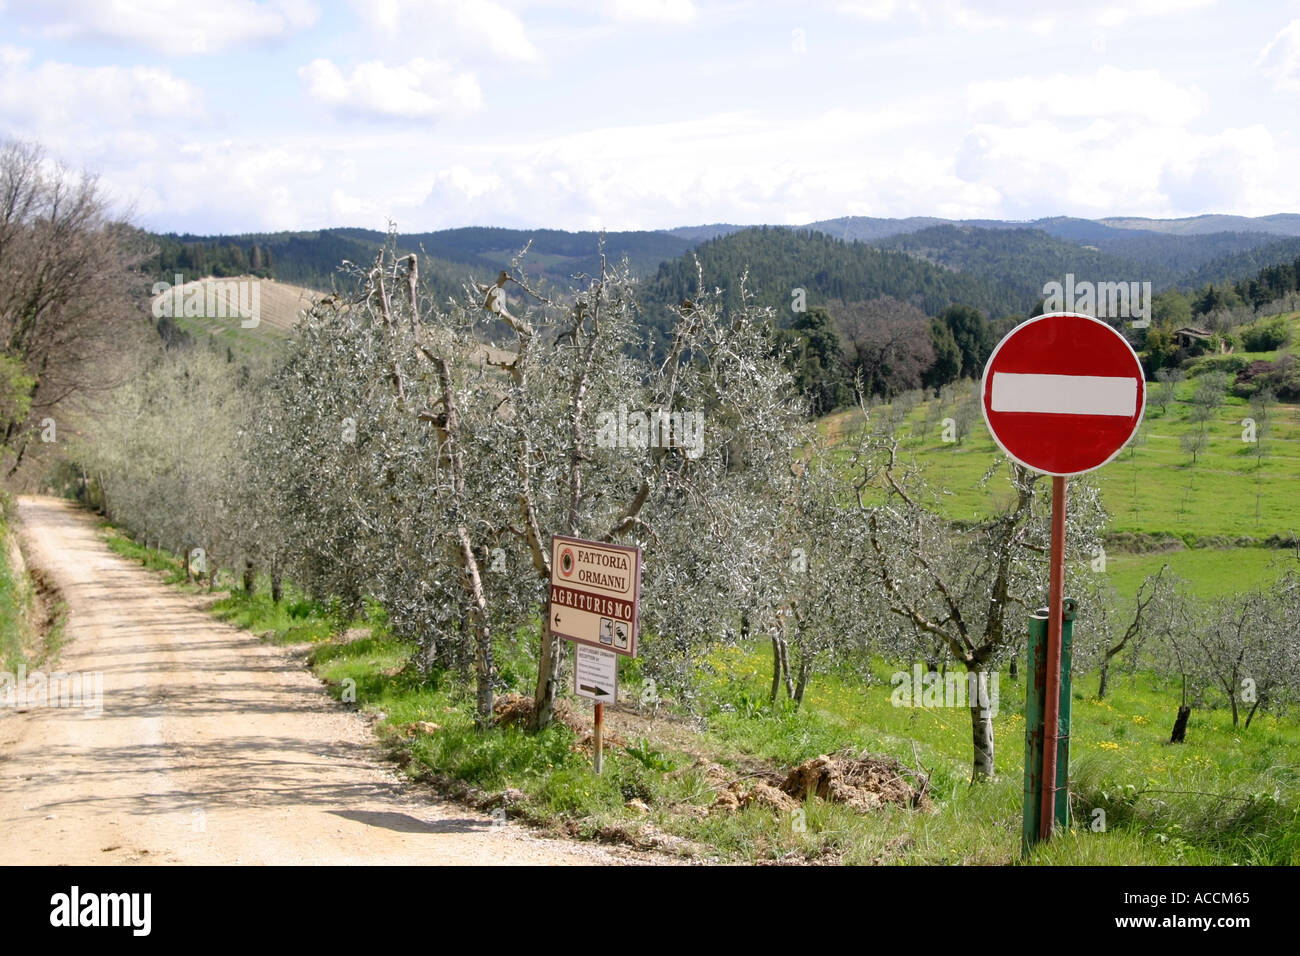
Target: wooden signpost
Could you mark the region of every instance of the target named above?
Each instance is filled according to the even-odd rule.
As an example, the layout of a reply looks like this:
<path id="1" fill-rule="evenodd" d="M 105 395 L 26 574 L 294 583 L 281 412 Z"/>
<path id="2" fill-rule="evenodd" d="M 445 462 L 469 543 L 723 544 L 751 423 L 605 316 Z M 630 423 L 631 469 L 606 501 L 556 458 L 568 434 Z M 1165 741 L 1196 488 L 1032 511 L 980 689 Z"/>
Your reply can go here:
<path id="1" fill-rule="evenodd" d="M 575 692 L 594 701 L 594 767 L 599 775 L 603 762 L 603 703 L 616 701 L 617 654 L 636 657 L 638 631 L 641 566 L 641 548 L 554 535 L 551 544 L 551 577 L 548 616 L 551 633 L 575 643 Z"/>

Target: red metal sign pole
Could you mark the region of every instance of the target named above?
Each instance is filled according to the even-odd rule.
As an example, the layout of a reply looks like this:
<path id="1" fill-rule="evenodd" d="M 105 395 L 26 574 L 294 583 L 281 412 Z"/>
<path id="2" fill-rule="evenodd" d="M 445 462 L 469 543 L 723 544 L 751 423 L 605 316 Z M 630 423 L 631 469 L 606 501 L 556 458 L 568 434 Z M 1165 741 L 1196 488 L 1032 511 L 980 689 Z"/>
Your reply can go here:
<path id="1" fill-rule="evenodd" d="M 1040 825 L 1040 839 L 1046 841 L 1052 836 L 1055 814 L 1059 732 L 1063 607 L 1065 532 L 1066 524 L 1066 477 L 1054 476 L 1052 490 L 1052 519 L 1050 551 L 1048 640 L 1047 644 L 1043 759 L 1042 802 Z"/>

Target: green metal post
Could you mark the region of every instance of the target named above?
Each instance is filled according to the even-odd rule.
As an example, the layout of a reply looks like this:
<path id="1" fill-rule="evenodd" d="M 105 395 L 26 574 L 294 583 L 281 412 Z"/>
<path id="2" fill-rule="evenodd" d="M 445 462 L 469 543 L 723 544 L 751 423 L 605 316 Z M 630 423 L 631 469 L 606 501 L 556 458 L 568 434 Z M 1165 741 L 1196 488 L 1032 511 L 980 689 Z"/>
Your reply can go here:
<path id="1" fill-rule="evenodd" d="M 1065 598 L 1063 602 L 1063 619 L 1061 637 L 1061 662 L 1057 772 L 1057 786 L 1055 810 L 1056 826 L 1067 828 L 1070 822 L 1068 786 L 1071 714 L 1072 629 L 1078 606 L 1076 599 Z"/>
<path id="2" fill-rule="evenodd" d="M 1045 667 L 1048 613 L 1045 608 L 1029 616 L 1027 649 L 1025 727 L 1024 793 L 1022 829 L 1022 857 L 1026 857 L 1039 839 L 1042 795 L 1044 699 L 1045 695 Z"/>
<path id="3" fill-rule="evenodd" d="M 1046 673 L 1048 610 L 1044 607 L 1029 617 L 1029 631 L 1026 688 L 1024 798 L 1022 829 L 1022 856 L 1027 856 L 1031 848 L 1039 842 L 1042 802 Z M 1072 627 L 1077 609 L 1077 601 L 1067 598 L 1063 602 L 1062 642 L 1062 659 L 1059 705 L 1059 734 L 1057 764 L 1057 790 L 1055 806 L 1055 823 L 1062 828 L 1069 825 L 1069 799 L 1068 794 Z"/>

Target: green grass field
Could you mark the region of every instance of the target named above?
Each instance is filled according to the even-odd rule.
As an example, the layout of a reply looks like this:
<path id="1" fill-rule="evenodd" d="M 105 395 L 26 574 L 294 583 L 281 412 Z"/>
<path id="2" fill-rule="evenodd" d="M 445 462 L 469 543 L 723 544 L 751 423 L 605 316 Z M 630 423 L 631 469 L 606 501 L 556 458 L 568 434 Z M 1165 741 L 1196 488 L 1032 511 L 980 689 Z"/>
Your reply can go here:
<path id="1" fill-rule="evenodd" d="M 213 317 L 177 315 L 174 320 L 178 326 L 201 342 L 209 337 L 219 345 L 229 347 L 234 355 L 243 358 L 264 356 L 268 351 L 280 348 L 298 319 L 300 312 L 321 296 L 319 292 L 291 284 L 269 280 L 255 280 L 250 277 L 240 277 L 233 279 L 206 280 L 202 286 L 214 283 Z M 232 300 L 228 294 L 232 291 L 227 283 L 258 282 L 258 322 L 246 328 L 238 310 L 238 294 L 245 296 L 244 303 L 250 302 L 250 292 L 235 292 L 236 299 Z M 191 283 L 185 290 L 188 296 L 199 283 Z M 206 300 L 203 311 L 208 311 Z"/>
<path id="2" fill-rule="evenodd" d="M 1295 551 L 1251 547 L 1247 548 L 1196 548 L 1156 554 L 1113 553 L 1107 555 L 1105 572 L 1109 582 L 1121 596 L 1134 596 L 1146 576 L 1159 572 L 1162 565 L 1168 565 L 1171 572 L 1194 586 L 1196 594 L 1203 598 L 1218 598 L 1262 588 L 1279 578 L 1286 569 L 1300 569 Z"/>
<path id="3" fill-rule="evenodd" d="M 1170 406 L 1164 414 L 1149 408 L 1136 441 L 1096 474 L 1111 518 L 1110 531 L 1185 536 L 1192 538 L 1289 536 L 1300 531 L 1292 496 L 1300 482 L 1300 405 L 1274 405 L 1271 435 L 1264 439 L 1264 457 L 1256 459 L 1253 445 L 1243 442 L 1241 421 L 1251 410 L 1241 399 L 1231 399 L 1208 426 L 1210 442 L 1195 464 L 1179 446 L 1179 437 L 1197 428 L 1188 419 L 1190 409 L 1185 401 Z M 901 430 L 901 451 L 922 470 L 930 482 L 944 489 L 943 509 L 949 517 L 964 520 L 1006 503 L 1011 495 L 1005 481 L 980 485 L 981 479 L 1001 454 L 981 417 L 976 420 L 968 437 L 958 443 L 943 442 L 939 421 L 956 413 L 951 407 L 941 407 L 927 436 L 920 426 L 928 409 L 940 401 L 932 399 L 914 410 Z M 857 410 L 834 415 L 822 424 L 827 436 L 847 436 L 864 418 Z"/>
<path id="4" fill-rule="evenodd" d="M 1253 414 L 1248 402 L 1230 395 L 1206 427 L 1207 446 L 1195 459 L 1181 447 L 1180 438 L 1201 428 L 1191 420 L 1194 378 L 1179 384 L 1174 401 L 1162 409 L 1149 399 L 1138 436 L 1115 460 L 1094 473 L 1110 516 L 1107 531 L 1115 538 L 1149 536 L 1177 538 L 1192 550 L 1170 552 L 1162 558 L 1201 595 L 1220 595 L 1267 582 L 1279 549 L 1238 546 L 1244 544 L 1289 542 L 1300 534 L 1300 517 L 1292 497 L 1300 488 L 1300 406 L 1281 403 L 1271 406 L 1267 430 L 1256 426 L 1256 442 L 1242 441 L 1247 432 L 1242 420 Z M 969 433 L 958 442 L 944 441 L 943 419 L 960 420 L 958 407 L 972 386 L 948 403 L 932 397 L 909 412 L 898 431 L 905 463 L 914 464 L 932 485 L 942 490 L 940 509 L 950 518 L 966 521 L 1009 503 L 1010 487 L 1002 476 L 982 485 L 980 481 L 1001 455 L 975 405 Z M 1112 547 L 1113 581 L 1122 593 L 1132 593 L 1144 572 L 1157 570 L 1162 562 L 1147 555 L 1124 555 L 1124 547 Z M 854 409 L 823 418 L 819 429 L 847 462 L 850 435 L 865 422 L 861 410 Z M 1280 352 L 1246 353 L 1246 358 L 1276 359 Z M 1300 313 L 1289 317 L 1300 344 Z M 1229 356 L 1209 356 L 1198 361 L 1208 367 Z M 889 416 L 888 406 L 872 411 L 872 416 Z"/>

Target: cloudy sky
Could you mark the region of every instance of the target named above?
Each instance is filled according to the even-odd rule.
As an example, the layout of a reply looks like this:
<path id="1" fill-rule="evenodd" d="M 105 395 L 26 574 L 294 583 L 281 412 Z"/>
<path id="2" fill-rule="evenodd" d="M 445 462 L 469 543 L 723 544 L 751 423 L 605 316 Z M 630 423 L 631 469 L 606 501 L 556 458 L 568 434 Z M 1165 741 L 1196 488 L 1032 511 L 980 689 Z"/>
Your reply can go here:
<path id="1" fill-rule="evenodd" d="M 0 0 L 0 136 L 38 140 L 60 162 L 94 171 L 139 225 L 158 230 L 205 233 L 353 226 L 419 231 L 466 225 L 630 229 L 709 223 L 799 223 L 845 215 L 1027 218 L 1060 214 L 1083 216 L 1300 213 L 1300 0 L 1078 0 L 1055 9 L 1049 0 L 718 0 L 384 0 L 330 3 L 302 0 Z"/>

